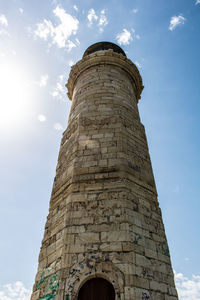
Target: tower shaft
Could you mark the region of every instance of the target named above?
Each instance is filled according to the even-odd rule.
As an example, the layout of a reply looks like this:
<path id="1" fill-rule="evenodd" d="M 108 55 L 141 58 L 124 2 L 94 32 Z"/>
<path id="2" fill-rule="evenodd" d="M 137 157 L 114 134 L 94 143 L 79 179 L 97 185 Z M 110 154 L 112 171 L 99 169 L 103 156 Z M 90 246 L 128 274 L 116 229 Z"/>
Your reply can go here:
<path id="1" fill-rule="evenodd" d="M 73 100 L 67 128 L 63 134 L 47 220 L 39 258 L 38 270 L 31 300 L 51 299 L 82 300 L 84 293 L 83 288 L 85 283 L 94 278 L 103 278 L 114 287 L 115 299 L 122 300 L 178 300 L 174 282 L 174 278 L 161 213 L 157 199 L 157 195 L 144 127 L 141 123 L 137 105 L 143 87 L 140 75 L 135 65 L 122 53 L 116 53 L 115 49 L 109 49 L 97 50 L 86 53 L 82 60 L 72 67 L 67 86 L 69 98 Z M 98 300 L 98 296 L 88 296 L 88 300 Z"/>

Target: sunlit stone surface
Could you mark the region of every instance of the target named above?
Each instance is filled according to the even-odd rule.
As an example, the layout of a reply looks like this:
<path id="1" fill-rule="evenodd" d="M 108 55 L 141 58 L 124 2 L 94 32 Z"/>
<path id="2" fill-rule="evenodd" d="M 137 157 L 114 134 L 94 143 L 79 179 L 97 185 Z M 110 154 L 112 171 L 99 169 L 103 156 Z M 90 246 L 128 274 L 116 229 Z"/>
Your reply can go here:
<path id="1" fill-rule="evenodd" d="M 177 294 L 174 283 L 174 278 L 161 213 L 157 199 L 157 195 L 144 127 L 141 123 L 137 106 L 143 87 L 141 78 L 137 68 L 125 55 L 122 49 L 110 43 L 98 43 L 87 49 L 82 60 L 72 67 L 67 85 L 69 98 L 73 100 L 67 129 L 63 134 L 47 220 L 39 258 L 39 265 L 31 300 L 46 299 L 67 300 L 87 299 L 81 298 L 84 293 L 83 288 L 79 296 L 79 291 L 86 281 L 93 278 L 103 278 L 110 282 L 114 288 L 116 300 L 178 300 Z M 86 298 L 90 300 L 99 299 L 97 295 Z"/>

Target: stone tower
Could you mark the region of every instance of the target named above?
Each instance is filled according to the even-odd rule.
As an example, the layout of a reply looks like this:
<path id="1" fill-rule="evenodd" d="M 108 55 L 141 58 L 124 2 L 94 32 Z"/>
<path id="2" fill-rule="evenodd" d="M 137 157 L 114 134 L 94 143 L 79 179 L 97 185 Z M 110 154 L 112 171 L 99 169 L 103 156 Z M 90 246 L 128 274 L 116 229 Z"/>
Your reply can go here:
<path id="1" fill-rule="evenodd" d="M 47 299 L 66 300 L 178 300 L 167 242 L 156 190 L 144 127 L 141 123 L 137 105 L 143 88 L 141 77 L 137 68 L 118 45 L 106 42 L 102 42 L 90 46 L 85 52 L 82 59 L 72 67 L 67 85 L 69 98 L 73 100 L 67 128 L 63 134 L 47 220 L 39 258 L 39 263 L 31 300 Z"/>

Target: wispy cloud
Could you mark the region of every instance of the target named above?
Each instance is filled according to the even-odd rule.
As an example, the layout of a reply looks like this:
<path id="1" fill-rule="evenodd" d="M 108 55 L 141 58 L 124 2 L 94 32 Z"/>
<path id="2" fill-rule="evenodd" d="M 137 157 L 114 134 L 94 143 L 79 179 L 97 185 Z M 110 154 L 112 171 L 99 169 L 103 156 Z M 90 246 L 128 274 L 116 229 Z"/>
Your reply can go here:
<path id="1" fill-rule="evenodd" d="M 92 7 L 88 12 L 88 13 L 87 17 L 89 22 L 88 25 L 89 26 L 90 26 L 94 23 L 93 22 L 98 20 L 98 16 L 96 14 L 94 9 Z"/>
<path id="2" fill-rule="evenodd" d="M 183 273 L 176 273 L 175 271 L 175 278 L 176 286 L 178 291 L 179 299 L 182 300 L 200 300 L 200 276 L 198 275 L 192 275 L 192 277 L 190 279 L 182 274 Z"/>
<path id="3" fill-rule="evenodd" d="M 132 10 L 135 15 L 139 10 L 136 8 Z"/>
<path id="4" fill-rule="evenodd" d="M 8 21 L 5 15 L 3 14 L 1 14 L 0 17 L 0 26 L 1 24 L 0 31 L 0 35 L 4 36 L 11 37 L 10 33 L 4 28 L 8 26 Z"/>
<path id="5" fill-rule="evenodd" d="M 45 75 L 41 75 L 39 80 L 35 81 L 29 81 L 28 84 L 29 85 L 33 84 L 38 86 L 41 87 L 45 87 L 47 85 L 48 79 L 49 78 L 48 74 L 43 74 Z"/>
<path id="6" fill-rule="evenodd" d="M 63 48 L 66 47 L 70 52 L 73 47 L 77 46 L 70 40 L 69 39 L 71 35 L 75 35 L 77 32 L 79 24 L 79 21 L 74 17 L 67 13 L 64 9 L 57 6 L 53 11 L 54 15 L 59 19 L 60 23 L 59 25 L 55 26 L 54 27 L 53 23 L 49 20 L 44 19 L 42 23 L 37 24 L 37 29 L 34 31 L 35 37 L 38 37 L 46 41 L 50 40 L 52 44 L 56 44 L 59 48 Z"/>
<path id="7" fill-rule="evenodd" d="M 200 4 L 200 0 L 196 0 L 196 1 L 195 5 Z"/>
<path id="8" fill-rule="evenodd" d="M 80 45 L 80 42 L 78 38 L 75 39 L 78 46 Z"/>
<path id="9" fill-rule="evenodd" d="M 105 26 L 108 24 L 108 20 L 105 14 L 105 10 L 101 10 L 99 20 L 98 26 L 99 26 L 101 33 L 103 31 Z"/>
<path id="10" fill-rule="evenodd" d="M 42 114 L 38 115 L 38 120 L 41 122 L 45 122 L 46 120 L 46 116 Z"/>
<path id="11" fill-rule="evenodd" d="M 126 29 L 123 29 L 123 31 L 121 33 L 117 34 L 116 38 L 117 42 L 121 45 L 126 45 L 130 44 L 130 43 L 133 39 L 131 33 L 131 32 Z"/>
<path id="12" fill-rule="evenodd" d="M 53 24 L 49 21 L 45 19 L 44 20 L 42 23 L 37 24 L 37 28 L 34 33 L 35 33 L 35 36 L 37 36 L 42 39 L 46 41 L 49 37 L 52 37 L 53 39 L 54 33 L 54 28 Z"/>
<path id="13" fill-rule="evenodd" d="M 54 125 L 54 129 L 57 131 L 63 131 L 64 130 L 63 126 L 59 123 L 55 123 Z"/>
<path id="14" fill-rule="evenodd" d="M 63 100 L 63 102 L 66 98 L 66 89 L 64 87 L 65 85 L 64 80 L 64 76 L 62 75 L 60 75 L 56 84 L 56 85 L 50 94 L 55 98 L 60 99 L 58 100 Z"/>
<path id="15" fill-rule="evenodd" d="M 75 11 L 78 11 L 78 8 L 75 4 L 73 7 Z"/>
<path id="16" fill-rule="evenodd" d="M 89 22 L 88 21 L 88 26 L 91 27 L 95 22 L 98 27 L 99 27 L 99 31 L 102 32 L 103 32 L 104 28 L 108 23 L 108 20 L 105 14 L 105 9 L 101 10 L 100 15 L 98 16 L 93 8 L 91 8 L 88 12 L 87 18 Z"/>
<path id="17" fill-rule="evenodd" d="M 68 40 L 66 46 L 69 52 L 73 49 L 71 48 L 75 48 L 76 46 L 76 44 L 70 40 Z"/>
<path id="18" fill-rule="evenodd" d="M 173 31 L 177 26 L 182 25 L 184 24 L 186 20 L 183 16 L 184 15 L 179 14 L 181 15 L 175 16 L 173 16 L 170 21 L 169 30 Z"/>
<path id="19" fill-rule="evenodd" d="M 26 288 L 25 287 L 23 283 L 20 281 L 18 281 L 13 284 L 8 284 L 3 286 L 3 288 L 0 292 L 0 299 L 3 300 L 29 300 L 31 295 L 31 290 Z"/>
<path id="20" fill-rule="evenodd" d="M 40 87 L 43 87 L 47 85 L 48 77 L 48 76 L 46 73 L 45 75 L 41 75 L 40 80 L 38 83 Z"/>
<path id="21" fill-rule="evenodd" d="M 22 8 L 19 8 L 19 11 L 22 15 L 24 11 Z"/>
<path id="22" fill-rule="evenodd" d="M 5 15 L 3 14 L 1 15 L 0 16 L 0 22 L 3 26 L 7 27 L 8 25 L 8 21 Z"/>
<path id="23" fill-rule="evenodd" d="M 133 34 L 133 38 L 138 39 L 140 39 L 141 38 L 139 34 L 136 34 L 136 32 L 134 28 L 131 29 L 131 30 Z"/>

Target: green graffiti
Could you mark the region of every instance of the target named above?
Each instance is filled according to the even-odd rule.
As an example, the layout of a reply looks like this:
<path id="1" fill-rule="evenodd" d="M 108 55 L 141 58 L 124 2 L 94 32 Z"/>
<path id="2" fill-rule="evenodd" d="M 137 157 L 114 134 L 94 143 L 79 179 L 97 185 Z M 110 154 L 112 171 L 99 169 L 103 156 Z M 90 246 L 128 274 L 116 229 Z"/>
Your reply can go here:
<path id="1" fill-rule="evenodd" d="M 49 275 L 45 277 L 45 272 L 43 271 L 40 277 L 40 281 L 38 282 L 36 286 L 36 290 L 40 289 L 42 293 L 43 297 L 39 299 L 46 300 L 51 300 L 55 299 L 55 297 L 57 293 L 59 285 L 59 281 L 58 274 Z M 48 269 L 48 273 L 50 272 Z"/>
<path id="2" fill-rule="evenodd" d="M 54 300 L 55 299 L 55 295 L 46 295 L 46 296 L 39 299 L 40 300 Z"/>

